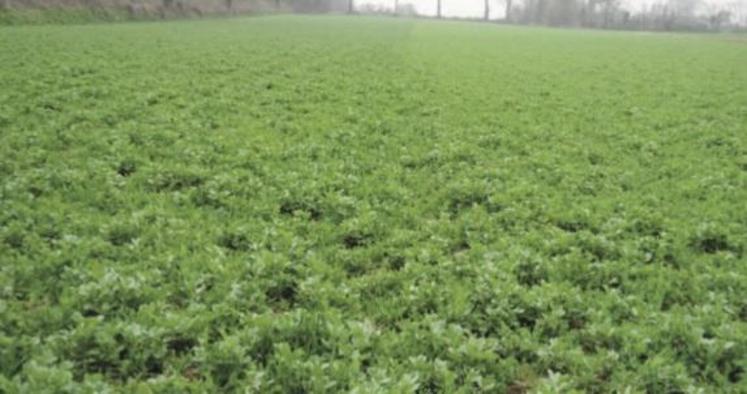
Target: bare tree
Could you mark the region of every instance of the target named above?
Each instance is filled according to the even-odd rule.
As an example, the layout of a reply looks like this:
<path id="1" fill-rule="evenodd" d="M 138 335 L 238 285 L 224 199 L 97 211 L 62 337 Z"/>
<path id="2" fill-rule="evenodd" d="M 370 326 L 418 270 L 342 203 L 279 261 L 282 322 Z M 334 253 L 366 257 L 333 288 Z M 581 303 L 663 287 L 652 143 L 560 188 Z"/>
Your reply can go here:
<path id="1" fill-rule="evenodd" d="M 709 16 L 709 22 L 711 29 L 720 30 L 732 17 L 730 12 L 725 10 L 721 10 Z"/>
<path id="2" fill-rule="evenodd" d="M 442 16 L 442 0 L 437 0 L 437 18 L 441 18 Z"/>
<path id="3" fill-rule="evenodd" d="M 351 14 L 354 12 L 355 5 L 354 4 L 354 0 L 349 0 L 348 3 L 348 13 Z"/>
<path id="4" fill-rule="evenodd" d="M 489 0 L 485 0 L 484 3 L 484 18 L 486 21 L 490 19 L 490 7 Z"/>
<path id="5" fill-rule="evenodd" d="M 548 0 L 537 0 L 535 4 L 535 8 L 533 14 L 533 19 L 532 17 L 534 23 L 545 23 L 546 19 Z"/>
<path id="6" fill-rule="evenodd" d="M 573 26 L 577 24 L 579 15 L 576 0 L 554 0 L 554 1 L 546 3 L 546 7 L 541 15 L 542 19 L 541 18 L 542 23 L 546 23 L 558 26 Z"/>
<path id="7" fill-rule="evenodd" d="M 512 4 L 512 0 L 505 0 L 505 20 L 510 22 L 512 20 L 511 18 Z"/>
<path id="8" fill-rule="evenodd" d="M 602 4 L 603 23 L 602 25 L 605 29 L 610 27 L 611 22 L 614 15 L 617 11 L 619 6 L 619 0 L 599 0 L 598 3 Z"/>

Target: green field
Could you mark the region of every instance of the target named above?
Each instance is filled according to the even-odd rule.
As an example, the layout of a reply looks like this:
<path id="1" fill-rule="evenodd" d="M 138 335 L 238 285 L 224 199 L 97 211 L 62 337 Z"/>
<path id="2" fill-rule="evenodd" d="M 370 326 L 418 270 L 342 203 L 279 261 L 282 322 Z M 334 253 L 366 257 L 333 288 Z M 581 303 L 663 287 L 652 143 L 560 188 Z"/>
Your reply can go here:
<path id="1" fill-rule="evenodd" d="M 328 16 L 279 16 L 198 21 L 0 28 L 0 392 L 252 392 L 275 393 L 596 392 L 703 393 L 747 392 L 747 40 L 723 35 L 675 35 L 543 29 L 405 19 Z"/>

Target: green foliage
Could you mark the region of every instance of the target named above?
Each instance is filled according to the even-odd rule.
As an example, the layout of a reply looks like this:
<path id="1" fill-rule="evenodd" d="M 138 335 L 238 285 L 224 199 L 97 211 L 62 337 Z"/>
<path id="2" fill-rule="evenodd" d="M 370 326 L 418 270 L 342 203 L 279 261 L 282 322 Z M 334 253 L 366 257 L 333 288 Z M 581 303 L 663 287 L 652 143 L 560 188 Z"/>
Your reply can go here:
<path id="1" fill-rule="evenodd" d="M 104 22 L 125 21 L 131 19 L 131 17 L 126 10 L 115 8 L 93 8 L 73 7 L 69 8 L 61 7 L 52 7 L 50 8 L 18 8 L 4 9 L 0 8 L 0 26 L 30 25 L 41 24 L 77 24 L 95 22 Z M 151 16 L 150 19 L 155 19 L 155 16 Z M 144 17 L 140 19 L 148 19 Z"/>
<path id="2" fill-rule="evenodd" d="M 747 388 L 747 217 L 744 210 L 747 199 L 747 46 L 717 37 L 647 35 L 530 29 L 474 24 L 320 16 L 77 26 L 11 27 L 0 31 L 0 392 L 514 392 L 744 392 Z"/>

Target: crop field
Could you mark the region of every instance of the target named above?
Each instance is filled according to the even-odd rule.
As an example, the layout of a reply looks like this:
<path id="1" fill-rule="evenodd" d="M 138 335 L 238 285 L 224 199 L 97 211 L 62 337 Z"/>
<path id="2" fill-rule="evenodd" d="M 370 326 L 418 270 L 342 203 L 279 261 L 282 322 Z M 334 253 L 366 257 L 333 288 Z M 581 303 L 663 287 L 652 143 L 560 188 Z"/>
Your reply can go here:
<path id="1" fill-rule="evenodd" d="M 747 47 L 741 37 L 562 30 L 391 18 L 331 16 L 268 16 L 215 20 L 0 28 L 0 393 L 85 392 L 431 393 L 620 392 L 676 393 L 747 392 Z"/>

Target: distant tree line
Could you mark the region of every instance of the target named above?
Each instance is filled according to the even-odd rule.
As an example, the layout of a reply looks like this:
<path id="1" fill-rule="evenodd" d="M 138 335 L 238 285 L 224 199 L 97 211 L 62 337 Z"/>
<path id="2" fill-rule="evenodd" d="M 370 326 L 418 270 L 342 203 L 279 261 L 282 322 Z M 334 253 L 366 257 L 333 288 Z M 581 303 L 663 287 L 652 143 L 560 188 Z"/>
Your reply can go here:
<path id="1" fill-rule="evenodd" d="M 666 31 L 681 30 L 716 31 L 728 29 L 734 30 L 747 28 L 747 0 L 727 0 L 726 2 L 717 0 L 656 0 L 631 11 L 622 0 L 501 0 L 500 2 L 488 0 L 468 0 L 483 3 L 483 20 L 497 20 L 491 16 L 491 4 L 501 4 L 499 21 L 518 24 L 526 24 L 611 29 L 646 30 L 657 30 Z M 356 8 L 358 12 L 369 13 L 418 14 L 412 4 L 394 0 L 394 7 L 383 5 L 379 2 L 375 5 L 364 1 Z M 442 18 L 443 0 L 432 0 L 436 11 L 435 17 Z"/>
<path id="2" fill-rule="evenodd" d="M 637 10 L 627 9 L 622 0 L 503 0 L 499 3 L 495 0 L 432 0 L 436 11 L 435 16 L 442 19 L 443 1 L 474 1 L 485 5 L 482 20 L 497 20 L 491 16 L 491 4 L 499 4 L 501 18 L 496 19 L 508 23 L 612 29 L 655 30 L 671 31 L 676 30 L 733 30 L 747 28 L 747 0 L 657 0 Z M 162 17 L 189 14 L 196 15 L 221 13 L 280 12 L 317 13 L 350 13 L 418 15 L 416 7 L 411 3 L 400 0 L 391 0 L 390 4 L 360 0 L 0 0 L 0 8 L 68 7 L 117 8 L 126 10 L 134 17 L 141 15 L 158 15 Z"/>
<path id="3" fill-rule="evenodd" d="M 595 28 L 603 28 L 670 31 L 675 30 L 721 30 L 725 28 L 736 29 L 747 24 L 744 13 L 745 5 L 743 0 L 730 3 L 709 3 L 699 0 L 658 0 L 634 11 L 626 8 L 621 0 L 525 0 L 520 4 L 508 8 L 507 20 L 518 23 Z"/>

